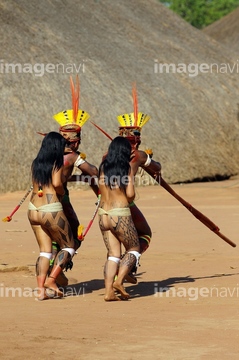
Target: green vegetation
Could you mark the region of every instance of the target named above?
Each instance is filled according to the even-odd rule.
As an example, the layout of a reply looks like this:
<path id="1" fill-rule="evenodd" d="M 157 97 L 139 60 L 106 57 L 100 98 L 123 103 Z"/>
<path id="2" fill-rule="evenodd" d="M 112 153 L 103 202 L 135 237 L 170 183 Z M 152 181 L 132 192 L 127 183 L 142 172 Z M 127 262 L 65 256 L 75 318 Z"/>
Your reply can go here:
<path id="1" fill-rule="evenodd" d="M 218 20 L 229 13 L 236 9 L 239 5 L 239 0 L 173 0 L 169 1 L 165 0 L 159 0 L 163 3 L 170 9 L 175 12 L 192 25 L 200 29 Z"/>

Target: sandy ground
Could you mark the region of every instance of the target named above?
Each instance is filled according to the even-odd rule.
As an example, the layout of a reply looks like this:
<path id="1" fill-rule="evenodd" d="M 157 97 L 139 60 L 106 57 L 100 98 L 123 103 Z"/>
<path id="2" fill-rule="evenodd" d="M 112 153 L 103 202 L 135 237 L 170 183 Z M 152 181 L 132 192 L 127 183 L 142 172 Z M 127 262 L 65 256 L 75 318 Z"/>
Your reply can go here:
<path id="1" fill-rule="evenodd" d="M 222 233 L 238 245 L 234 248 L 220 238 L 198 220 L 172 196 L 160 186 L 141 187 L 137 188 L 137 203 L 150 223 L 153 233 L 152 245 L 141 258 L 137 285 L 124 284 L 131 295 L 131 300 L 107 303 L 103 299 L 104 292 L 103 269 L 106 253 L 98 227 L 97 217 L 74 260 L 74 268 L 66 273 L 70 281 L 69 296 L 62 299 L 57 299 L 41 302 L 35 301 L 34 290 L 36 286 L 35 263 L 39 250 L 26 216 L 28 199 L 22 205 L 9 223 L 0 222 L 0 308 L 1 314 L 0 359 L 97 359 L 124 359 L 128 360 L 149 359 L 183 359 L 238 359 L 239 343 L 239 312 L 237 308 L 239 297 L 239 266 L 238 262 L 239 240 L 239 177 L 222 182 L 204 183 L 171 186 L 175 191 L 219 226 Z M 95 198 L 92 191 L 72 190 L 71 195 L 72 202 L 83 224 L 87 225 L 95 210 Z M 0 195 L 1 206 L 0 213 L 1 218 L 9 215 L 24 195 L 24 192 Z"/>

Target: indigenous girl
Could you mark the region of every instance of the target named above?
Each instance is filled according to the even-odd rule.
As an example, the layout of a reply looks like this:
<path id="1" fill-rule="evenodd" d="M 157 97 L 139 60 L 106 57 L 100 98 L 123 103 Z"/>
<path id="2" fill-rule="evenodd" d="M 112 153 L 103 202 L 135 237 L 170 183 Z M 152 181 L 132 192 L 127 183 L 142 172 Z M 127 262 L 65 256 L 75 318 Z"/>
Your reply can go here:
<path id="1" fill-rule="evenodd" d="M 148 122 L 150 118 L 148 115 L 138 111 L 138 104 L 136 86 L 134 85 L 132 93 L 133 97 L 134 112 L 130 113 L 125 113 L 116 117 L 120 125 L 119 128 L 119 136 L 126 138 L 129 141 L 134 152 L 134 156 L 131 160 L 130 166 L 135 177 L 138 171 L 142 169 L 151 174 L 154 179 L 160 182 L 161 170 L 161 164 L 152 159 L 153 154 L 151 149 L 144 151 L 139 149 L 141 142 L 141 131 L 143 126 Z M 138 234 L 141 255 L 147 250 L 151 242 L 152 232 L 150 227 L 146 219 L 143 214 L 135 203 L 132 200 L 129 206 L 131 211 L 131 215 Z M 126 275 L 125 279 L 132 284 L 137 284 L 136 272 L 138 267 L 134 266 L 131 271 Z M 93 123 L 99 130 L 109 137 L 103 129 Z"/>
<path id="2" fill-rule="evenodd" d="M 76 79 L 75 85 L 71 76 L 70 79 L 70 85 L 72 97 L 72 109 L 65 110 L 58 113 L 53 116 L 54 120 L 60 125 L 59 132 L 66 140 L 66 144 L 64 154 L 64 159 L 63 176 L 64 182 L 63 184 L 65 193 L 61 200 L 63 209 L 72 230 L 74 239 L 74 246 L 75 252 L 81 246 L 83 238 L 80 223 L 77 215 L 72 205 L 70 198 L 68 187 L 68 182 L 75 181 L 87 181 L 94 192 L 98 197 L 98 187 L 97 183 L 98 169 L 93 165 L 86 161 L 86 155 L 82 153 L 78 149 L 81 143 L 81 133 L 83 125 L 87 122 L 90 116 L 86 111 L 79 109 L 80 95 L 80 85 L 78 75 Z M 64 272 L 61 272 L 57 278 L 57 284 L 60 286 L 68 286 L 68 280 Z M 57 243 L 53 241 L 52 246 L 53 255 L 50 264 L 50 272 L 56 255 L 60 249 Z M 72 268 L 73 263 L 72 261 L 67 264 L 65 271 Z M 74 173 L 77 168 L 81 171 L 81 175 L 75 175 Z"/>
<path id="3" fill-rule="evenodd" d="M 115 293 L 116 289 L 123 299 L 128 299 L 129 295 L 123 287 L 123 281 L 132 268 L 139 260 L 140 255 L 139 250 L 140 250 L 137 232 L 130 213 L 129 203 L 134 199 L 135 195 L 133 174 L 130 165 L 130 161 L 132 157 L 131 151 L 131 146 L 128 140 L 119 136 L 112 140 L 105 158 L 102 162 L 99 168 L 99 189 L 101 194 L 101 198 L 98 212 L 99 218 L 99 225 L 107 251 L 107 260 L 104 268 L 105 290 L 104 301 L 110 301 L 121 300 Z M 126 252 L 122 260 L 120 260 L 121 256 L 121 243 L 125 246 Z"/>
<path id="4" fill-rule="evenodd" d="M 73 235 L 67 219 L 63 211 L 61 200 L 64 194 L 62 174 L 63 166 L 63 157 L 66 141 L 58 132 L 50 132 L 44 138 L 40 150 L 31 167 L 32 173 L 33 190 L 29 205 L 28 216 L 29 220 L 39 246 L 40 254 L 36 262 L 36 272 L 38 288 L 38 300 L 42 300 L 47 299 L 46 289 L 48 288 L 54 291 L 54 295 L 59 296 L 63 296 L 62 292 L 58 287 L 55 280 L 71 259 L 75 252 Z M 52 257 L 52 241 L 56 241 L 61 250 L 56 256 L 52 270 L 48 278 L 47 277 L 50 261 Z"/>

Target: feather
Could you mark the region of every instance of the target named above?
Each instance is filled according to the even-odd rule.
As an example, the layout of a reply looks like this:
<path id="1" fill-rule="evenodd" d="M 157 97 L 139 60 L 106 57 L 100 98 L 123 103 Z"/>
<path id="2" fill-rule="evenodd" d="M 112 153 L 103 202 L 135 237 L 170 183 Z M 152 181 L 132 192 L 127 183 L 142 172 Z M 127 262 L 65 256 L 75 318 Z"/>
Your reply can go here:
<path id="1" fill-rule="evenodd" d="M 72 101 L 73 119 L 75 123 L 77 118 L 79 106 L 80 91 L 79 78 L 77 74 L 76 81 L 76 88 L 75 86 L 72 77 L 70 77 L 70 84 L 72 97 Z"/>
<path id="2" fill-rule="evenodd" d="M 138 105 L 137 94 L 136 85 L 134 82 L 132 91 L 133 99 L 134 115 L 134 126 L 137 126 L 138 116 Z"/>
<path id="3" fill-rule="evenodd" d="M 105 135 L 111 140 L 113 139 L 110 135 L 106 133 L 103 129 L 93 122 L 91 121 L 92 124 Z"/>
<path id="4" fill-rule="evenodd" d="M 46 134 L 48 133 L 37 132 L 37 134 L 44 136 L 48 135 Z"/>
<path id="5" fill-rule="evenodd" d="M 13 219 L 9 216 L 6 217 L 1 220 L 4 222 L 9 222 Z"/>

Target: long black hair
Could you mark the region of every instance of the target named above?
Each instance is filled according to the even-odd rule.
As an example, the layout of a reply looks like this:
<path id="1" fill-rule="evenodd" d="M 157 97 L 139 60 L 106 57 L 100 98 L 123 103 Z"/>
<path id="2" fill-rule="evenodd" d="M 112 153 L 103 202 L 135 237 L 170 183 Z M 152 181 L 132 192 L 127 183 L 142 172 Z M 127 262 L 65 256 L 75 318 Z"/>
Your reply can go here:
<path id="1" fill-rule="evenodd" d="M 32 166 L 32 174 L 33 180 L 42 186 L 51 184 L 52 176 L 52 170 L 59 170 L 63 165 L 63 160 L 64 150 L 66 143 L 66 141 L 63 136 L 56 132 L 49 132 L 44 138 L 40 149 L 37 156 L 33 161 Z"/>
<path id="2" fill-rule="evenodd" d="M 128 182 L 128 178 L 130 166 L 129 162 L 131 158 L 131 145 L 129 141 L 125 138 L 120 136 L 113 139 L 108 149 L 108 152 L 106 157 L 102 162 L 99 168 L 99 175 L 103 170 L 105 179 L 104 180 L 107 187 L 108 185 L 111 189 L 117 184 L 121 189 L 125 189 Z"/>

